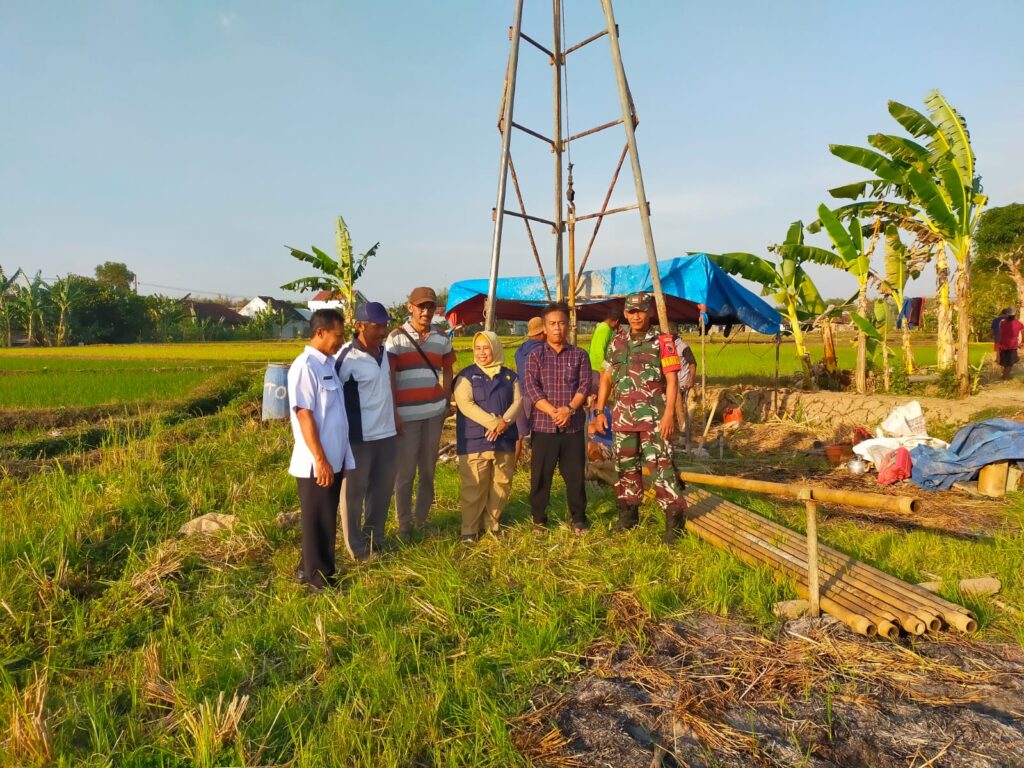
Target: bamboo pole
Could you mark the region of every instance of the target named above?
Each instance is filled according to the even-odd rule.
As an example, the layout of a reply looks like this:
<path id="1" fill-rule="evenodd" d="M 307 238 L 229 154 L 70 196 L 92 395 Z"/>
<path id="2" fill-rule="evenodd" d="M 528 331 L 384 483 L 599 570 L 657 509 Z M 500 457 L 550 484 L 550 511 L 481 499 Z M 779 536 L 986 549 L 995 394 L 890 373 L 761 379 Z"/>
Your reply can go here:
<path id="1" fill-rule="evenodd" d="M 711 515 L 696 519 L 703 523 L 717 529 L 722 537 L 740 543 L 758 553 L 764 561 L 795 577 L 806 581 L 806 561 L 798 555 L 787 552 L 776 546 L 768 544 L 758 537 L 730 527 L 725 523 Z M 852 609 L 878 622 L 886 621 L 892 624 L 891 628 L 878 625 L 878 633 L 888 637 L 898 636 L 902 621 L 895 608 L 882 600 L 870 598 L 854 586 L 839 580 L 828 585 L 824 593 L 826 597 L 842 601 Z M 923 634 L 925 628 L 922 621 L 917 620 L 911 623 L 912 629 L 907 629 L 914 634 Z"/>
<path id="2" fill-rule="evenodd" d="M 848 626 L 854 631 L 865 636 L 872 637 L 877 634 L 877 626 L 867 618 L 848 609 L 839 603 L 826 597 L 822 602 L 822 606 L 825 610 Z M 697 521 L 687 520 L 686 527 L 696 535 L 721 548 L 730 552 L 739 559 L 751 565 L 762 565 L 764 562 L 735 543 L 731 543 L 721 537 L 712 529 L 700 525 Z M 806 588 L 798 581 L 795 585 L 797 593 L 806 598 Z"/>
<path id="3" fill-rule="evenodd" d="M 938 619 L 932 614 L 927 619 L 914 613 L 914 608 L 886 592 L 877 585 L 870 582 L 855 573 L 844 572 L 843 567 L 823 557 L 818 565 L 826 578 L 825 592 L 838 588 L 853 592 L 865 602 L 890 613 L 892 620 L 897 623 L 907 632 L 916 635 L 921 635 L 928 629 L 936 630 L 940 627 L 930 624 Z M 773 545 L 788 552 L 802 562 L 806 562 L 798 540 L 776 534 L 770 539 Z M 721 509 L 715 509 L 716 516 L 754 539 L 765 540 L 763 531 L 751 526 L 757 523 L 746 523 L 721 514 Z"/>
<path id="4" fill-rule="evenodd" d="M 864 508 L 877 509 L 909 514 L 918 510 L 920 502 L 915 497 L 897 496 L 810 486 L 806 488 L 812 493 L 812 500 Z M 679 473 L 683 480 L 695 483 L 790 497 L 800 499 L 801 488 L 796 486 L 724 475 L 714 475 L 690 472 Z"/>
<path id="5" fill-rule="evenodd" d="M 894 577 L 879 571 L 882 576 L 869 572 L 864 564 L 846 555 L 822 546 L 822 567 L 844 578 L 880 591 L 879 598 L 885 599 L 892 605 L 913 613 L 928 624 L 930 629 L 936 630 L 940 627 L 934 623 L 940 611 L 919 596 L 912 597 L 899 591 L 900 585 L 907 585 Z M 738 506 L 725 502 L 714 507 L 715 513 L 732 522 L 749 529 L 755 537 L 764 538 L 767 533 L 772 540 L 783 540 L 799 550 L 799 534 L 774 522 L 748 511 Z"/>
<path id="6" fill-rule="evenodd" d="M 818 574 L 817 507 L 808 489 L 802 489 L 800 495 L 804 501 L 807 514 L 806 527 L 806 552 L 810 609 L 810 615 L 817 618 L 820 614 L 819 601 L 820 596 Z"/>
<path id="7" fill-rule="evenodd" d="M 821 547 L 822 557 L 838 568 L 852 573 L 861 580 L 872 583 L 882 591 L 892 597 L 891 604 L 904 606 L 907 611 L 923 620 L 931 631 L 937 631 L 941 626 L 939 619 L 963 632 L 974 632 L 977 628 L 975 618 L 967 609 L 945 600 L 922 588 L 904 582 L 882 571 L 828 547 Z M 757 526 L 769 528 L 777 536 L 792 536 L 795 532 L 737 506 L 722 502 L 740 513 L 754 520 Z M 699 490 L 688 495 L 688 501 L 696 500 L 698 505 L 703 501 L 717 498 Z M 754 531 L 758 537 L 762 537 L 762 531 Z"/>
<path id="8" fill-rule="evenodd" d="M 698 518 L 697 522 L 720 539 L 744 551 L 761 564 L 768 565 L 792 577 L 798 587 L 798 593 L 802 590 L 809 599 L 810 594 L 806 579 L 807 573 L 801 562 L 778 551 L 766 549 L 759 543 L 737 538 L 735 532 L 714 519 Z M 838 587 L 829 591 L 822 599 L 838 604 L 849 611 L 867 618 L 875 624 L 877 634 L 892 639 L 897 639 L 900 633 L 896 616 L 886 608 L 866 602 L 855 592 L 845 588 Z"/>

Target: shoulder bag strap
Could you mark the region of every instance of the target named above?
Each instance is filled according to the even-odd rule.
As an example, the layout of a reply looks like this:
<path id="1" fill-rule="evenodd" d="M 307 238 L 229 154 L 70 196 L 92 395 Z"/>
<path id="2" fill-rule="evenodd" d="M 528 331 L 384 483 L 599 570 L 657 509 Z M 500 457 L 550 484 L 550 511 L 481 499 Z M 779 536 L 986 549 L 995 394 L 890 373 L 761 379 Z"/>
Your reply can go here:
<path id="1" fill-rule="evenodd" d="M 439 386 L 441 385 L 441 381 L 439 373 L 430 360 L 418 342 L 405 330 L 404 326 L 400 326 L 397 330 L 403 334 L 413 345 L 418 353 L 427 364 L 431 371 L 432 371 Z"/>

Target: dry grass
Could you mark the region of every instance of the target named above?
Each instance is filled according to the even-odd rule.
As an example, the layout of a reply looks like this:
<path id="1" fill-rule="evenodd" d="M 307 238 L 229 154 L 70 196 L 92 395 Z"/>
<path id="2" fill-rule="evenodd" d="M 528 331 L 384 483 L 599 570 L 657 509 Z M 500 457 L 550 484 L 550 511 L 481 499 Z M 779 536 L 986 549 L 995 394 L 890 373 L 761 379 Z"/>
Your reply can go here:
<path id="1" fill-rule="evenodd" d="M 218 694 L 215 704 L 206 699 L 196 709 L 184 711 L 180 717 L 180 725 L 189 740 L 185 750 L 196 766 L 200 768 L 212 765 L 217 755 L 222 748 L 235 742 L 239 734 L 240 723 L 249 702 L 249 696 L 234 694 L 229 702 L 225 703 L 225 696 L 223 691 Z"/>
<path id="2" fill-rule="evenodd" d="M 41 674 L 36 670 L 33 680 L 19 695 L 15 694 L 13 701 L 9 704 L 8 717 L 9 731 L 5 742 L 6 748 L 19 766 L 44 765 L 50 762 L 53 755 L 50 732 L 46 717 L 46 708 L 48 688 L 48 678 L 45 672 Z"/>

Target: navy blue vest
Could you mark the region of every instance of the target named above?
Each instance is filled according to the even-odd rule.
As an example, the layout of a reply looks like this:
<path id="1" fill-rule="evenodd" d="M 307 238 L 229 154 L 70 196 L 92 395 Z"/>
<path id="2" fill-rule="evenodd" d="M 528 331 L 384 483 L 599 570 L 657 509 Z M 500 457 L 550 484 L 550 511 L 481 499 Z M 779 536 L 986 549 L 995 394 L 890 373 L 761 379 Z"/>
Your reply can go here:
<path id="1" fill-rule="evenodd" d="M 474 363 L 461 371 L 456 378 L 466 378 L 472 386 L 474 402 L 487 412 L 501 416 L 511 405 L 514 399 L 514 387 L 518 374 L 505 366 L 491 379 Z M 485 427 L 466 417 L 458 410 L 456 418 L 457 454 L 462 455 L 487 451 L 514 451 L 519 431 L 513 422 L 495 442 L 487 441 Z"/>

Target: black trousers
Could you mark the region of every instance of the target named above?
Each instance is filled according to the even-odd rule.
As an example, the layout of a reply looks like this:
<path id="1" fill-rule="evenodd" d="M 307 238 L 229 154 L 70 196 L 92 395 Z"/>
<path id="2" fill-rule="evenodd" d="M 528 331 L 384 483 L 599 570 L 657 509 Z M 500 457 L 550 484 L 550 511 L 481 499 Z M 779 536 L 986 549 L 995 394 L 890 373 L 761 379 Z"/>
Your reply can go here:
<path id="1" fill-rule="evenodd" d="M 565 483 L 567 503 L 572 521 L 575 526 L 582 526 L 586 524 L 585 462 L 586 458 L 585 433 L 581 430 L 567 433 L 550 433 L 534 431 L 531 436 L 531 481 L 530 502 L 533 521 L 539 524 L 546 524 L 553 477 L 556 465 Z"/>
<path id="2" fill-rule="evenodd" d="M 335 572 L 335 552 L 337 520 L 343 473 L 336 473 L 330 486 L 322 487 L 316 484 L 315 478 L 296 478 L 301 510 L 301 557 L 300 566 L 307 584 L 318 587 L 326 586 L 332 582 Z"/>

